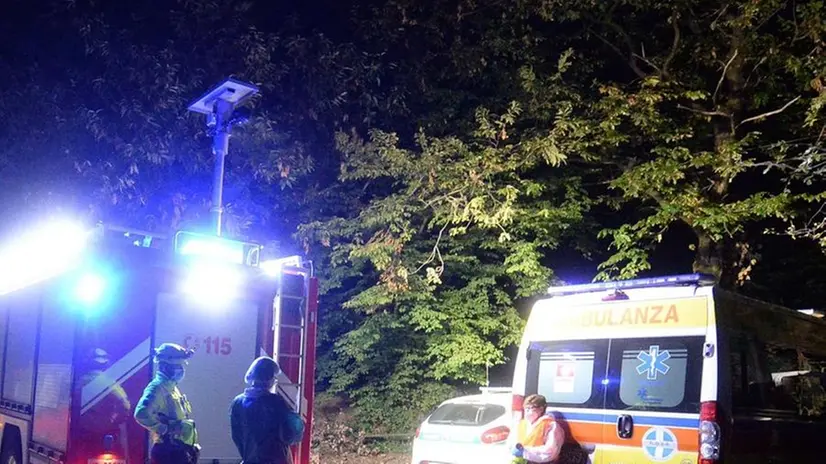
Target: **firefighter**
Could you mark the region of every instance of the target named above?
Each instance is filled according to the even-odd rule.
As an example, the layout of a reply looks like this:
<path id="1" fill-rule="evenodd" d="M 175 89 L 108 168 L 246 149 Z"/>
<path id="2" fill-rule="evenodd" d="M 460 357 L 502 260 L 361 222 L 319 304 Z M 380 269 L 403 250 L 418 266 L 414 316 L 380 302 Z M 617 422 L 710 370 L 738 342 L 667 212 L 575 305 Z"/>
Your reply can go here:
<path id="1" fill-rule="evenodd" d="M 194 422 L 191 418 L 192 411 L 191 406 L 185 395 L 180 392 L 177 385 L 184 377 L 185 367 L 195 351 L 185 349 L 179 345 L 171 343 L 164 343 L 155 350 L 155 361 L 157 368 L 155 378 L 147 385 L 134 413 L 136 421 L 151 432 L 152 438 L 151 464 L 197 464 L 200 449 L 197 432 Z"/>
<path id="2" fill-rule="evenodd" d="M 258 357 L 250 366 L 245 376 L 248 387 L 233 400 L 230 409 L 231 435 L 244 464 L 292 464 L 292 457 L 289 446 L 301 441 L 305 426 L 300 416 L 291 409 L 282 397 L 272 392 L 276 382 L 276 376 L 280 371 L 278 364 L 271 357 Z"/>

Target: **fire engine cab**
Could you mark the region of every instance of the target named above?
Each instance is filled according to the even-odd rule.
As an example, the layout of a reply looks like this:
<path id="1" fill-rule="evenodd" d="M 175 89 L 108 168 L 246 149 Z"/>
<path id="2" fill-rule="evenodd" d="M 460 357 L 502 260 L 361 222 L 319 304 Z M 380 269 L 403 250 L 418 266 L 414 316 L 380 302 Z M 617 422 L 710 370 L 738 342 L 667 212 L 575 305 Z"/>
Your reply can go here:
<path id="1" fill-rule="evenodd" d="M 133 418 L 134 408 L 154 373 L 153 348 L 167 341 L 196 349 L 180 388 L 190 401 L 202 448 L 201 461 L 215 464 L 240 462 L 229 430 L 229 407 L 233 398 L 244 390 L 244 373 L 254 358 L 263 355 L 273 356 L 281 367 L 276 390 L 305 419 L 305 438 L 294 450 L 295 463 L 309 464 L 317 304 L 317 283 L 311 264 L 298 257 L 263 261 L 261 245 L 183 231 L 166 238 L 139 231 L 100 226 L 90 231 L 63 221 L 35 231 L 0 251 L 0 464 L 143 464 L 148 461 L 149 435 Z"/>

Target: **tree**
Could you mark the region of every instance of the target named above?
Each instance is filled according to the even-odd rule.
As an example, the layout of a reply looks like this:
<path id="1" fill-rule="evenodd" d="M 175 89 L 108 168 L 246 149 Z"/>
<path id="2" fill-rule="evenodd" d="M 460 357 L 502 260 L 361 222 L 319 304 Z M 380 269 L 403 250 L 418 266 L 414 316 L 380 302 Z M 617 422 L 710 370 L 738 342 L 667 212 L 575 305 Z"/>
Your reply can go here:
<path id="1" fill-rule="evenodd" d="M 771 165 L 788 163 L 807 151 L 820 129 L 812 126 L 822 102 L 820 76 L 823 72 L 822 35 L 822 6 L 815 2 L 802 3 L 781 1 L 759 2 L 586 2 L 574 7 L 560 1 L 533 2 L 546 20 L 562 24 L 574 24 L 581 32 L 576 42 L 577 58 L 590 69 L 611 68 L 611 75 L 598 75 L 593 94 L 583 101 L 581 117 L 593 124 L 598 145 L 592 156 L 609 172 L 614 171 L 610 188 L 620 194 L 611 201 L 643 209 L 640 218 L 603 231 L 616 252 L 602 265 L 601 279 L 611 276 L 629 277 L 649 268 L 648 253 L 661 239 L 664 231 L 678 222 L 688 225 L 696 236 L 694 270 L 718 276 L 726 286 L 735 284 L 752 265 L 747 234 L 754 225 L 776 226 L 793 220 L 800 204 L 821 198 L 765 173 Z"/>
<path id="2" fill-rule="evenodd" d="M 398 70 L 389 77 L 420 89 L 421 93 L 405 100 L 409 122 L 386 119 L 394 130 L 340 131 L 336 140 L 344 156 L 336 190 L 348 189 L 358 202 L 300 227 L 299 234 L 319 257 L 327 292 L 338 295 L 335 322 L 341 335 L 322 355 L 323 386 L 333 393 L 344 393 L 354 400 L 365 422 L 397 429 L 409 427 L 421 412 L 444 399 L 451 388 L 484 384 L 486 368 L 505 362 L 504 349 L 518 342 L 522 325 L 516 309 L 519 300 L 541 293 L 555 278 L 545 258 L 547 252 L 575 239 L 578 228 L 591 203 L 575 175 L 561 173 L 566 154 L 587 147 L 584 128 L 564 122 L 576 97 L 561 79 L 571 56 L 560 49 L 553 63 L 556 74 L 545 76 L 542 85 L 530 79 L 526 63 L 536 49 L 522 50 L 518 45 L 532 40 L 506 5 L 489 2 L 477 5 L 486 15 L 452 16 L 452 10 L 432 10 L 410 2 L 391 2 L 368 12 L 370 31 L 383 39 L 383 57 L 406 56 L 405 60 L 386 65 Z M 506 17 L 493 27 L 486 17 Z M 478 37 L 478 45 L 464 45 L 469 37 Z M 478 67 L 469 64 L 471 59 L 481 60 Z"/>
<path id="3" fill-rule="evenodd" d="M 0 98 L 1 136 L 0 172 L 11 191 L 3 204 L 7 224 L 26 215 L 34 203 L 46 211 L 58 205 L 102 219 L 158 230 L 200 226 L 207 212 L 212 162 L 203 120 L 184 111 L 190 100 L 229 74 L 258 83 L 264 92 L 254 102 L 256 116 L 233 137 L 226 181 L 229 235 L 262 240 L 277 238 L 283 248 L 301 246 L 314 260 L 323 282 L 320 388 L 352 398 L 365 421 L 400 430 L 454 389 L 484 383 L 486 368 L 505 361 L 504 350 L 516 342 L 522 325 L 516 308 L 557 280 L 552 252 L 566 246 L 601 259 L 597 230 L 612 247 L 602 265 L 600 278 L 633 276 L 650 268 L 649 257 L 667 230 L 683 225 L 693 232 L 696 270 L 714 273 L 728 287 L 747 277 L 765 228 L 818 239 L 818 227 L 798 227 L 803 214 L 817 212 L 822 193 L 821 109 L 823 102 L 822 6 L 817 2 L 588 1 L 572 5 L 558 0 L 362 1 L 284 7 L 275 15 L 265 2 L 209 1 L 139 2 L 122 9 L 89 0 L 34 6 L 15 1 L 18 20 L 3 16 L 0 31 L 14 47 L 0 62 L 13 84 Z M 308 12 L 321 6 L 336 9 L 336 21 L 314 22 Z"/>
<path id="4" fill-rule="evenodd" d="M 399 0 L 369 10 L 366 37 L 381 37 L 388 57 L 407 57 L 395 77 L 421 93 L 406 100 L 411 124 L 395 123 L 392 130 L 338 136 L 345 156 L 340 181 L 364 186 L 358 209 L 303 226 L 302 237 L 329 248 L 332 285 L 359 289 L 341 293 L 342 307 L 362 314 L 346 318 L 352 330 L 330 351 L 332 387 L 375 402 L 381 393 L 409 391 L 426 371 L 424 379 L 480 382 L 484 364 L 501 361 L 501 349 L 508 340 L 501 332 L 479 344 L 487 334 L 474 325 L 459 326 L 466 316 L 502 325 L 498 309 L 475 315 L 463 306 L 442 304 L 456 291 L 491 296 L 491 292 L 472 283 L 493 276 L 489 286 L 507 294 L 498 300 L 512 312 L 516 299 L 554 280 L 546 254 L 561 243 L 578 246 L 565 232 L 590 230 L 598 208 L 614 209 L 601 234 L 614 248 L 602 264 L 599 278 L 631 277 L 650 268 L 649 255 L 667 230 L 681 224 L 693 231 L 694 270 L 714 274 L 728 287 L 744 282 L 757 259 L 751 247 L 763 240 L 763 229 L 781 230 L 821 193 L 787 181 L 772 168 L 794 162 L 817 140 L 818 76 L 822 71 L 820 6 L 815 2 L 588 2 L 576 4 L 550 0 L 528 0 L 504 6 L 494 1 L 440 3 L 431 8 Z M 472 358 L 448 349 L 434 352 L 428 343 L 449 347 L 443 336 L 470 332 L 478 341 L 457 338 L 467 353 L 498 355 Z M 366 378 L 377 381 L 380 388 L 367 387 Z"/>
<path id="5" fill-rule="evenodd" d="M 76 209 L 98 219 L 163 231 L 187 225 L 197 227 L 204 225 L 210 196 L 212 161 L 210 143 L 202 117 L 185 111 L 190 101 L 230 74 L 257 83 L 262 89 L 251 122 L 235 131 L 227 164 L 226 192 L 227 228 L 230 235 L 269 238 L 276 235 L 285 243 L 304 213 L 299 207 L 305 189 L 317 181 L 306 176 L 320 169 L 319 178 L 337 162 L 332 133 L 337 124 L 350 119 L 368 121 L 376 99 L 350 102 L 348 94 L 359 95 L 378 78 L 374 55 L 363 53 L 347 43 L 334 43 L 321 33 L 309 33 L 293 12 L 286 11 L 279 21 L 272 22 L 265 5 L 224 0 L 197 2 L 182 0 L 175 2 L 143 2 L 122 10 L 97 2 L 51 2 L 44 8 L 20 7 L 30 20 L 31 41 L 21 41 L 18 68 L 30 70 L 10 74 L 20 77 L 19 94 L 4 100 L 5 114 L 20 113 L 7 135 L 32 153 L 30 164 L 40 167 L 53 162 L 58 168 L 48 176 L 80 187 Z M 42 131 L 52 138 L 48 142 L 26 132 L 45 116 L 55 118 L 60 124 Z M 24 157 L 16 155 L 14 145 L 6 152 L 18 171 Z M 51 63 L 48 71 L 39 69 L 39 63 Z M 27 63 L 25 55 L 36 57 Z"/>

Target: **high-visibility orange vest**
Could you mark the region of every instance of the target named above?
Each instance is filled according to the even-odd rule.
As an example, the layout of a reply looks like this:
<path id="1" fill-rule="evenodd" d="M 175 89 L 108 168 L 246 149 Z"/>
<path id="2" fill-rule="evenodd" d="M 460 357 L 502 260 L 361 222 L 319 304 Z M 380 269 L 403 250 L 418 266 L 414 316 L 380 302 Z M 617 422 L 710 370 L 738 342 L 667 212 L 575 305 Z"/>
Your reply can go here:
<path id="1" fill-rule="evenodd" d="M 548 433 L 555 421 L 552 417 L 546 415 L 539 418 L 534 424 L 532 430 L 528 434 L 528 429 L 530 425 L 526 419 L 522 419 L 519 423 L 517 429 L 517 442 L 526 447 L 539 446 L 545 443 Z"/>

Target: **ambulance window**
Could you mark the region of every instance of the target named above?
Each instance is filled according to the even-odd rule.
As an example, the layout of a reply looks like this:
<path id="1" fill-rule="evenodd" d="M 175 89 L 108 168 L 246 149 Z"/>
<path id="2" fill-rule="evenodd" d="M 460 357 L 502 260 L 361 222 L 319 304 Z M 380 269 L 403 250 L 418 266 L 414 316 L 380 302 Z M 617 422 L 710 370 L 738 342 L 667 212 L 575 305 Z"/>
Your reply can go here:
<path id="1" fill-rule="evenodd" d="M 531 346 L 531 356 L 529 360 L 527 384 L 529 393 L 537 393 L 544 396 L 549 404 L 561 406 L 570 405 L 586 405 L 598 400 L 599 396 L 594 394 L 598 389 L 594 388 L 598 371 L 605 373 L 605 360 L 607 356 L 607 341 L 595 341 L 593 342 L 558 342 L 536 343 Z"/>
<path id="2" fill-rule="evenodd" d="M 702 336 L 694 340 L 684 337 L 672 338 L 624 340 L 612 340 L 611 361 L 612 378 L 619 377 L 618 388 L 613 389 L 614 395 L 609 395 L 609 408 L 621 409 L 662 410 L 689 412 L 699 412 L 699 395 L 702 359 L 701 348 L 703 341 Z"/>
<path id="3" fill-rule="evenodd" d="M 783 411 L 793 413 L 802 418 L 819 418 L 823 416 L 826 402 L 826 358 L 797 348 L 779 343 L 767 343 L 742 334 L 733 335 L 733 350 L 739 351 L 739 357 L 744 358 L 743 369 L 739 372 L 732 370 L 733 381 L 737 381 L 738 374 L 745 387 L 742 391 L 733 391 L 733 404 L 735 408 Z"/>

